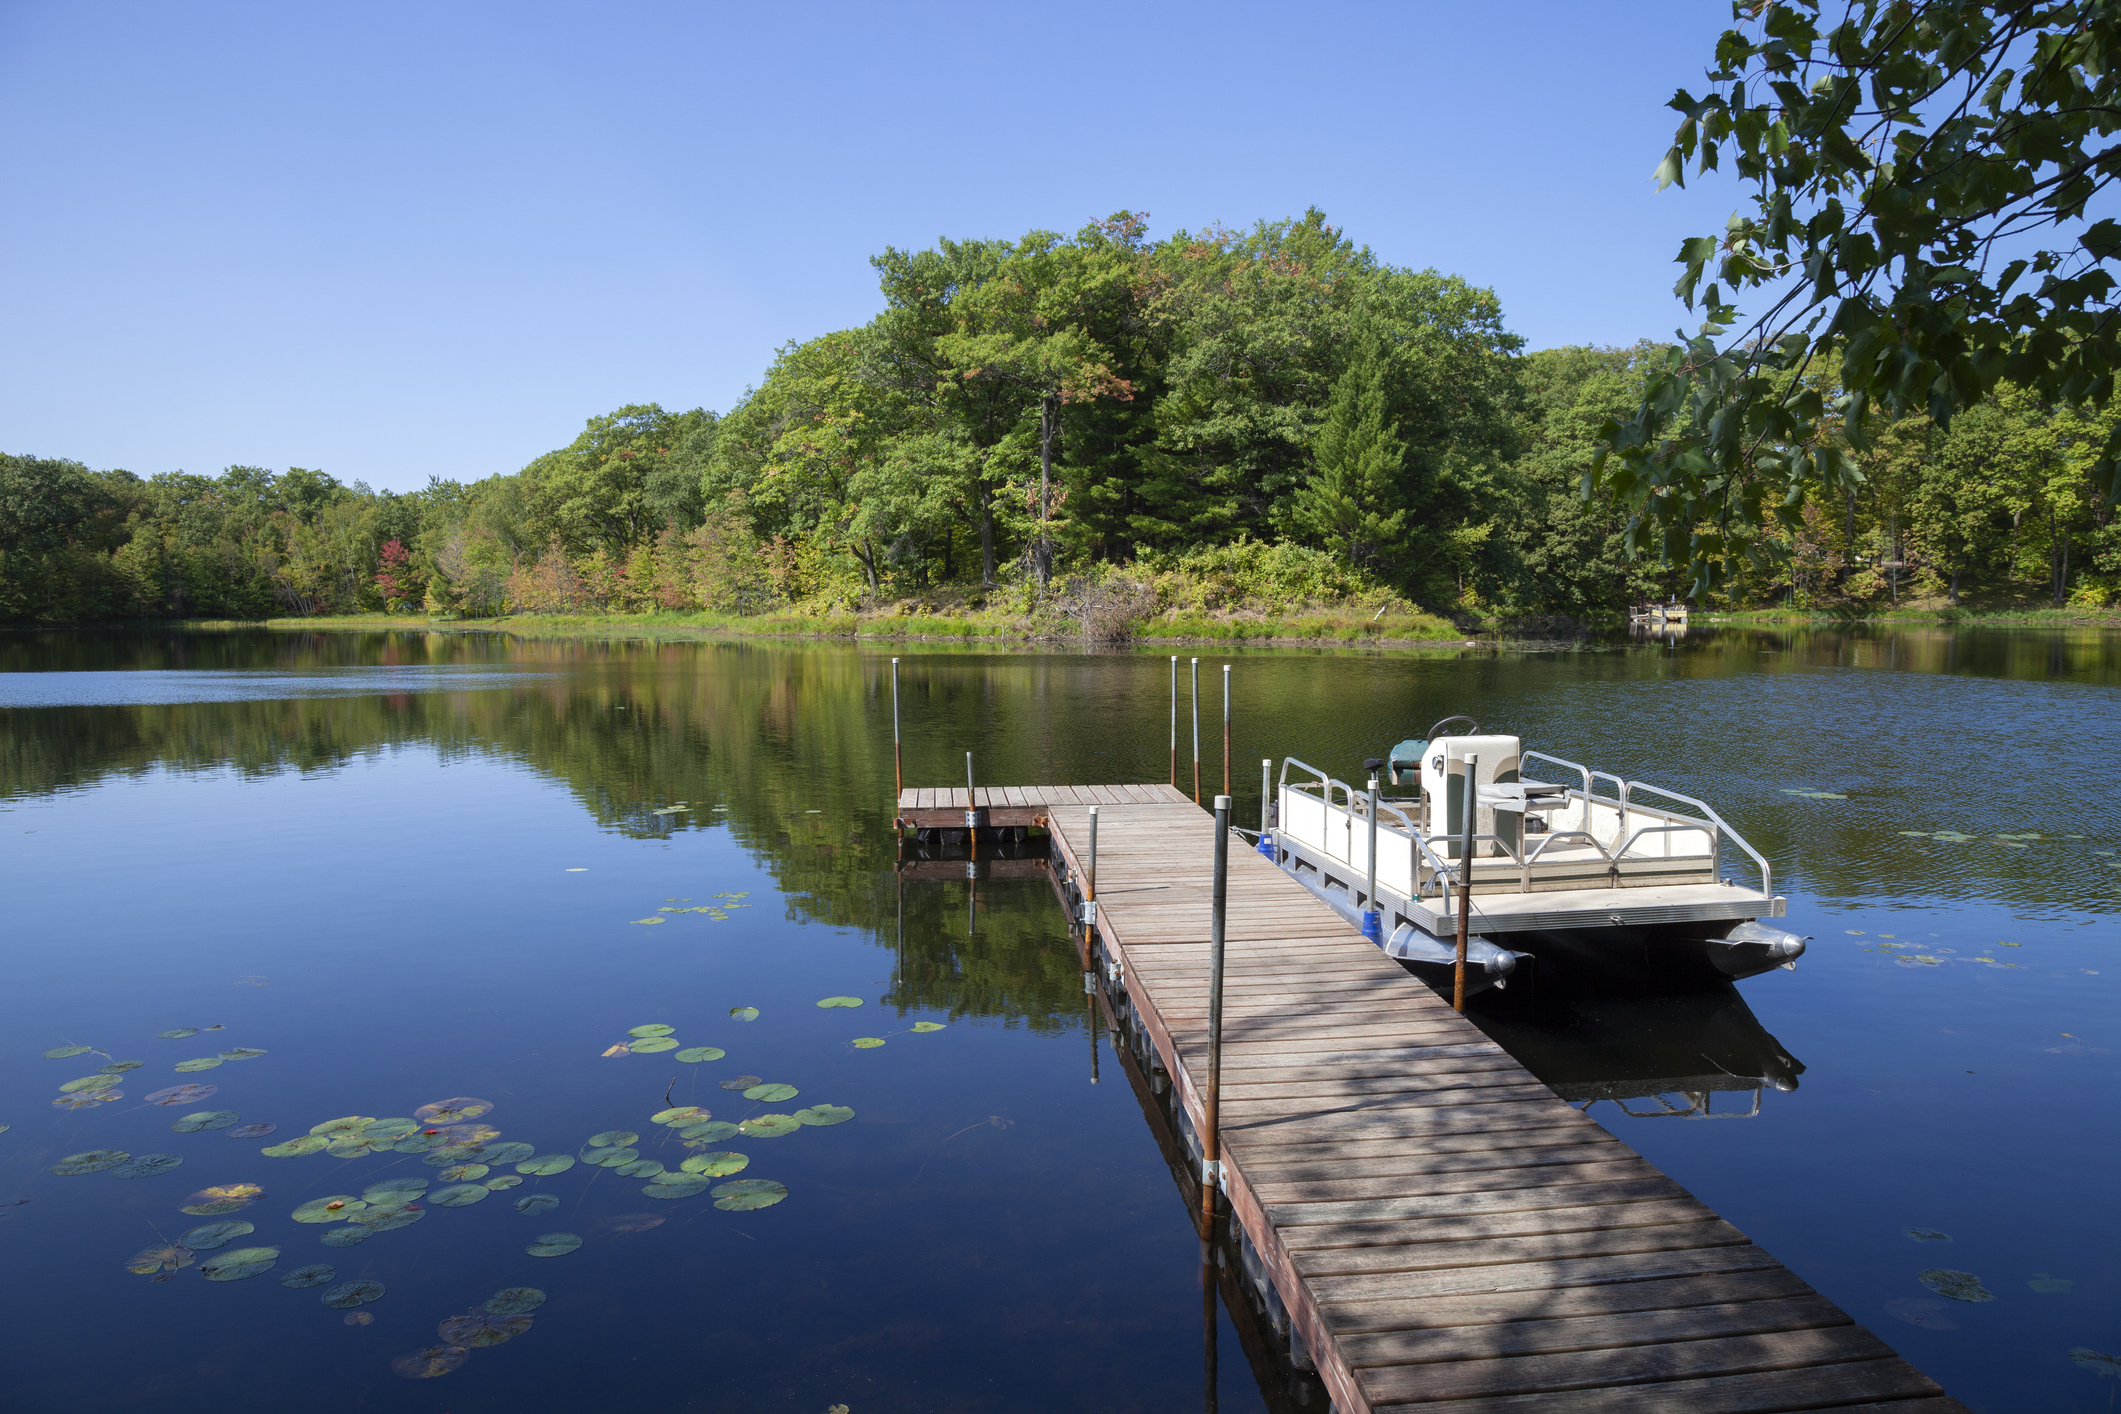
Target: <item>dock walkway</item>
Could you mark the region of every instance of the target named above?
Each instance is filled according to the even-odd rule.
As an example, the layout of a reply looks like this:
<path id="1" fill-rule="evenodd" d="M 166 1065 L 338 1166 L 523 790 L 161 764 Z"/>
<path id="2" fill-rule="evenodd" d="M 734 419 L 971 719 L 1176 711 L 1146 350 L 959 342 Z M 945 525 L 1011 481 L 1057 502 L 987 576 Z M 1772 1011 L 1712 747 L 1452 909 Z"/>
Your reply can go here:
<path id="1" fill-rule="evenodd" d="M 1742 1414 L 1819 1409 L 1897 1414 L 1968 1414 L 1963 1405 L 1601 1126 L 1561 1100 L 1480 1031 L 1261 855 L 1233 847 L 1229 863 L 1221 1114 L 1226 1194 L 1341 1414 L 1421 1405 L 1422 1414 Z M 1091 802 L 1100 804 L 1097 881 L 1099 942 L 1151 1036 L 1197 1133 L 1205 1073 L 1212 818 L 1173 787 L 1013 788 L 992 802 L 1048 825 L 1057 869 L 1079 875 Z M 965 792 L 904 791 L 901 818 L 954 809 L 962 827 Z"/>

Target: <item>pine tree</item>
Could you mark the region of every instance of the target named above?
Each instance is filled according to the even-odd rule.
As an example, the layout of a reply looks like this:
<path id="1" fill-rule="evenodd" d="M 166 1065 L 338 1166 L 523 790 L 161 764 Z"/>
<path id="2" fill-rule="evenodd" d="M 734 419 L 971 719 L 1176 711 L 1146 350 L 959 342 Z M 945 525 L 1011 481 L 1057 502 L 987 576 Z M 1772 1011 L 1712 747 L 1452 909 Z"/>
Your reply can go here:
<path id="1" fill-rule="evenodd" d="M 1375 331 L 1359 333 L 1353 357 L 1333 388 L 1326 412 L 1313 441 L 1314 474 L 1296 493 L 1293 517 L 1299 529 L 1346 556 L 1350 564 L 1364 569 L 1389 556 L 1405 531 L 1409 513 L 1400 499 L 1405 447 L 1387 413 L 1388 357 Z"/>

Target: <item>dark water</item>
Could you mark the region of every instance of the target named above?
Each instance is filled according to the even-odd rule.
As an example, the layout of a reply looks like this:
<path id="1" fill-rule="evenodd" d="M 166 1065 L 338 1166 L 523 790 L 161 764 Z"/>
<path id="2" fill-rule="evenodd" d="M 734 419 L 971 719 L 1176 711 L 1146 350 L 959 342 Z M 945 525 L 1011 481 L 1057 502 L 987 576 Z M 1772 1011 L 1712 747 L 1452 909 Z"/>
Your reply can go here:
<path id="1" fill-rule="evenodd" d="M 29 1410 L 369 1407 L 455 1414 L 643 1402 L 676 1410 L 1162 1410 L 1198 1406 L 1204 1381 L 1199 1251 L 1154 1135 L 1108 1043 L 1095 1086 L 1082 985 L 1049 887 L 1039 880 L 898 884 L 893 864 L 888 653 L 794 644 L 523 643 L 466 636 L 235 634 L 0 638 L 0 851 L 8 982 L 0 1003 L 0 1204 L 0 1247 L 12 1278 L 0 1407 Z M 1339 774 L 1448 712 L 1467 711 L 1539 748 L 1708 799 L 1769 858 L 1811 954 L 1719 1001 L 1647 1005 L 1520 997 L 1485 1021 L 1554 1084 L 1962 1398 L 1984 1411 L 2104 1410 L 2117 1387 L 2070 1358 L 2073 1347 L 2121 1354 L 2121 1227 L 2114 1212 L 2121 854 L 2121 638 L 1946 633 L 1723 635 L 1671 646 L 1527 656 L 1237 655 L 1234 664 L 1238 814 L 1256 818 L 1259 759 L 1293 753 Z M 856 1110 L 850 1123 L 719 1142 L 790 1196 L 756 1212 L 644 1195 L 645 1178 L 583 1164 L 336 1250 L 295 1206 L 399 1176 L 438 1178 L 418 1154 L 268 1158 L 258 1151 L 339 1116 L 397 1117 L 452 1096 L 490 1100 L 499 1140 L 567 1154 L 615 1128 L 674 1169 L 688 1151 L 651 1120 L 666 1099 L 730 1120 L 832 1103 Z M 984 783 L 1161 779 L 1167 768 L 1167 657 L 904 653 L 908 781 L 949 785 L 974 749 Z M 242 1245 L 280 1247 L 275 1269 L 237 1282 L 128 1274 L 129 1256 L 214 1219 L 176 1211 L 199 1188 L 262 1184 Z M 549 1293 L 531 1330 L 430 1382 L 394 1377 L 391 1360 L 435 1343 L 436 1323 L 521 1284 Z M 387 1288 L 362 1326 L 279 1278 L 314 1262 Z M 1223 1409 L 1289 1408 L 1286 1389 L 1262 1391 L 1226 1313 L 1216 1347 Z M 102 1147 L 184 1159 L 154 1176 L 51 1175 L 65 1156 Z M 109 1105 L 54 1110 L 53 1095 L 110 1060 L 141 1060 Z M 725 1059 L 602 1053 L 648 1022 Z M 183 1114 L 224 1108 L 279 1128 L 268 1138 L 170 1131 Z M 1936 1266 L 1975 1274 L 1993 1302 L 1942 1301 L 1915 1278 Z M 1202 662 L 1210 785 L 1220 776 L 1218 656 Z M 798 1098 L 757 1104 L 719 1086 L 739 1072 L 798 1087 Z M 580 1250 L 541 1260 L 524 1247 L 549 1231 L 580 1234 Z M 181 1075 L 174 1064 L 239 1046 L 267 1054 Z M 193 1105 L 141 1103 L 180 1082 L 218 1087 Z M 532 1217 L 513 1204 L 534 1191 L 562 1202 Z"/>

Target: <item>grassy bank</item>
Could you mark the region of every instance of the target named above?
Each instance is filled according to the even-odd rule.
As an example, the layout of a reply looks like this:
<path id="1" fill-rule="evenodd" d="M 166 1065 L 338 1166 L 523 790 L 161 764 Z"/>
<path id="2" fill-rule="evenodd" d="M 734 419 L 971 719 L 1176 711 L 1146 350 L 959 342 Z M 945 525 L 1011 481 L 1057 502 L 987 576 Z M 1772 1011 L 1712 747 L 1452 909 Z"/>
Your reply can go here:
<path id="1" fill-rule="evenodd" d="M 1700 625 L 1737 626 L 1870 624 L 1945 624 L 2008 627 L 2051 627 L 2080 626 L 2121 628 L 2121 609 L 2090 607 L 1954 608 L 1946 605 L 1924 606 L 1915 605 L 1888 609 L 1808 610 L 1787 608 L 1694 613 L 1693 622 Z"/>

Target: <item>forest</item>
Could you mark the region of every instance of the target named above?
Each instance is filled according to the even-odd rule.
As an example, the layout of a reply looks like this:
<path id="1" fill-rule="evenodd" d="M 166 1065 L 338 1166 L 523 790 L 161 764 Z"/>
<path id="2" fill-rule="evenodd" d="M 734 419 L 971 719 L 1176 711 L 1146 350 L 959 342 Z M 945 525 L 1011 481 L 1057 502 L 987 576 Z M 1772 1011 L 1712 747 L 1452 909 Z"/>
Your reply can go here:
<path id="1" fill-rule="evenodd" d="M 1354 609 L 1475 623 L 1530 619 L 1595 621 L 1690 587 L 1684 568 L 1627 547 L 1627 511 L 1583 490 L 1601 431 L 1630 416 L 1670 344 L 1524 350 L 1493 293 L 1448 275 L 1388 265 L 1312 210 L 1299 219 L 1150 238 L 1145 218 L 1124 212 L 1065 236 L 955 241 L 873 257 L 884 309 L 866 325 L 787 344 L 734 408 L 677 412 L 643 403 L 589 418 L 580 437 L 515 471 L 390 493 L 304 467 L 140 474 L 37 455 L 0 455 L 0 621 L 59 624 L 385 613 L 459 619 L 528 614 L 1030 614 L 1065 603 L 1086 632 L 1118 638 L 1163 615 L 1275 616 Z M 2121 534 L 2089 471 L 2118 414 L 2050 404 L 2006 386 L 1943 428 L 1906 416 L 1849 451 L 1861 479 L 1842 496 L 1800 505 L 1758 561 L 1726 564 L 1705 607 L 1867 610 L 1904 603 L 2017 607 L 2109 604 L 2121 589 Z"/>

